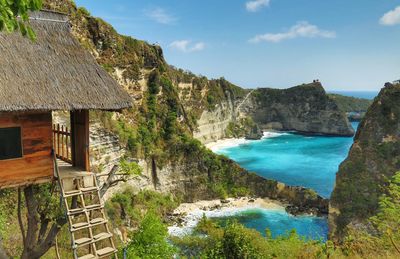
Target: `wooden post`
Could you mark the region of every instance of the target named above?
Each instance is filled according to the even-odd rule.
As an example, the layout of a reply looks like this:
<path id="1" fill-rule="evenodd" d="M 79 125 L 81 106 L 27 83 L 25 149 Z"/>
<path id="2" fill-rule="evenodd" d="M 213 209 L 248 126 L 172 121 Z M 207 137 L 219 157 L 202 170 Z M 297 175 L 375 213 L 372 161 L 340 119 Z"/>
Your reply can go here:
<path id="1" fill-rule="evenodd" d="M 57 153 L 59 156 L 60 152 L 60 133 L 59 135 L 60 130 L 60 126 L 61 125 L 57 124 Z"/>
<path id="2" fill-rule="evenodd" d="M 53 152 L 56 152 L 56 131 L 55 133 L 56 128 L 55 124 L 52 125 L 53 131 Z"/>
<path id="3" fill-rule="evenodd" d="M 73 166 L 78 167 L 86 171 L 90 171 L 89 158 L 89 110 L 81 110 L 79 111 L 75 111 L 71 112 L 71 146 Z"/>
<path id="4" fill-rule="evenodd" d="M 69 157 L 69 147 L 68 142 L 69 144 L 69 138 L 70 136 L 68 134 L 68 127 L 66 127 L 66 156 L 67 160 L 71 159 Z"/>
<path id="5" fill-rule="evenodd" d="M 61 148 L 61 152 L 60 156 L 63 157 L 65 157 L 64 150 L 64 143 L 65 139 L 64 132 L 64 125 L 62 125 L 61 128 L 61 143 L 62 141 Z"/>

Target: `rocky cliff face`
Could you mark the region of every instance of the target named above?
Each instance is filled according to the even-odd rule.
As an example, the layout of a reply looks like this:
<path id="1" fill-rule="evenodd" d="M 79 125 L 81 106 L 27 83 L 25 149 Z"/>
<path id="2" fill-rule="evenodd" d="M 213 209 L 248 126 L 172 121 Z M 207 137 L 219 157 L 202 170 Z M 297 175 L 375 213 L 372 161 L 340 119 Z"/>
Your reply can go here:
<path id="1" fill-rule="evenodd" d="M 285 186 L 248 173 L 232 161 L 214 154 L 192 137 L 197 137 L 204 142 L 224 137 L 227 129 L 231 128 L 231 133 L 244 132 L 246 128 L 235 124 L 236 113 L 240 118 L 247 117 L 246 113 L 238 111 L 246 103 L 253 100 L 252 96 L 256 91 L 250 92 L 232 84 L 223 78 L 211 80 L 168 65 L 159 46 L 118 34 L 110 25 L 98 18 L 92 17 L 85 9 L 77 8 L 72 1 L 64 0 L 44 1 L 44 8 L 65 12 L 70 16 L 73 33 L 83 46 L 91 52 L 96 59 L 132 96 L 134 107 L 117 116 L 106 114 L 94 116 L 99 120 L 107 133 L 117 135 L 119 143 L 130 159 L 139 161 L 144 170 L 143 176 L 129 182 L 139 189 L 150 188 L 161 191 L 172 192 L 183 197 L 185 201 L 190 201 L 220 197 L 227 195 L 237 195 L 250 194 L 288 200 L 301 207 L 318 207 L 323 211 L 326 206 L 326 201 L 309 191 L 301 188 Z M 92 147 L 92 164 L 97 166 L 99 171 L 105 171 L 113 164 L 117 163 L 121 150 L 115 146 L 115 139 L 102 132 L 93 132 L 94 137 L 91 141 L 99 145 Z M 250 130 L 254 128 L 251 122 L 243 120 Z M 315 112 L 312 106 L 309 112 Z"/>
<path id="2" fill-rule="evenodd" d="M 329 219 L 331 236 L 338 239 L 342 238 L 346 233 L 346 227 L 350 226 L 359 229 L 368 229 L 368 224 L 367 219 L 376 213 L 379 197 L 385 193 L 385 187 L 388 181 L 396 172 L 400 170 L 400 84 L 394 85 L 387 83 L 366 113 L 365 117 L 362 121 L 356 134 L 354 143 L 346 160 L 341 164 L 336 177 L 336 185 L 331 198 Z"/>
<path id="3" fill-rule="evenodd" d="M 235 121 L 235 108 L 232 99 L 228 99 L 220 103 L 216 108 L 211 111 L 207 110 L 203 111 L 200 118 L 197 122 L 197 129 L 193 132 L 193 136 L 204 144 L 208 143 L 222 139 L 226 137 L 226 130 L 228 126 L 231 122 Z"/>
<path id="4" fill-rule="evenodd" d="M 340 111 L 335 102 L 329 98 L 319 81 L 314 83 L 301 85 L 286 89 L 274 89 L 264 88 L 258 89 L 252 94 L 252 98 L 244 105 L 242 106 L 241 110 L 251 116 L 255 122 L 259 124 L 262 129 L 288 130 L 292 130 L 308 134 L 321 134 L 345 136 L 352 136 L 354 132 L 344 112 Z"/>
<path id="5" fill-rule="evenodd" d="M 219 105 L 212 111 L 204 110 L 198 122 L 198 127 L 193 136 L 198 139 L 203 143 L 207 143 L 227 137 L 227 129 L 230 123 L 238 123 L 241 118 L 251 117 L 256 124 L 263 130 L 270 130 L 297 131 L 306 134 L 320 134 L 344 136 L 351 136 L 355 134 L 349 122 L 345 113 L 339 109 L 335 101 L 328 96 L 320 83 L 305 84 L 287 89 L 276 89 L 262 88 L 253 90 L 246 95 L 237 100 L 232 100 L 229 96 Z M 250 134 L 243 132 L 246 135 Z"/>

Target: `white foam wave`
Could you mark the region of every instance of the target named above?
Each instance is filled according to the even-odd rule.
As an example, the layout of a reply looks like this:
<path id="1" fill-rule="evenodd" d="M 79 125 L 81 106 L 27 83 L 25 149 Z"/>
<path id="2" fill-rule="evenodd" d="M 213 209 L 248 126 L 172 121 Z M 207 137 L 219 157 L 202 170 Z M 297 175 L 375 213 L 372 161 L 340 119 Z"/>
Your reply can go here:
<path id="1" fill-rule="evenodd" d="M 270 138 L 281 137 L 279 136 L 289 135 L 289 133 L 281 132 L 269 131 L 265 131 L 264 130 L 262 139 Z"/>
<path id="2" fill-rule="evenodd" d="M 261 141 L 259 140 L 248 140 L 244 138 L 228 138 L 230 139 L 226 139 L 218 140 L 218 141 L 206 144 L 206 146 L 214 152 L 217 152 L 223 149 L 231 148 L 246 144 L 253 143 L 251 142 Z M 265 139 L 278 137 L 280 136 L 289 135 L 289 133 L 281 132 L 269 131 L 265 131 L 264 133 L 263 131 L 263 136 L 261 140 Z"/>

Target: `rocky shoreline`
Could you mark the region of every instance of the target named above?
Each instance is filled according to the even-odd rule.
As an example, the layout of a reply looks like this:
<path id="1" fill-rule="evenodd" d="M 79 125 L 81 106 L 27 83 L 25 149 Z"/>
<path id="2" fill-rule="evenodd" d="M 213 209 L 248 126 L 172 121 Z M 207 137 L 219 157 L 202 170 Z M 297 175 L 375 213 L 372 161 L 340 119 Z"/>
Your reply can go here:
<path id="1" fill-rule="evenodd" d="M 204 215 L 207 217 L 216 217 L 231 216 L 244 211 L 258 208 L 263 209 L 284 211 L 287 205 L 277 201 L 266 198 L 242 197 L 240 198 L 230 198 L 222 200 L 204 200 L 191 203 L 182 203 L 179 207 L 175 209 L 173 213 L 168 216 L 168 221 L 172 224 L 168 229 L 170 235 L 175 236 L 182 236 L 188 234 L 193 230 Z"/>
<path id="2" fill-rule="evenodd" d="M 284 211 L 294 216 L 303 216 L 301 215 L 311 216 L 326 217 L 326 215 L 322 215 L 316 211 L 298 207 L 278 200 L 274 200 L 267 198 L 245 197 L 238 198 L 230 198 L 223 200 L 204 200 L 191 203 L 183 203 L 168 216 L 168 221 L 170 222 L 170 226 L 168 229 L 170 235 L 175 236 L 183 236 L 191 233 L 203 216 L 210 218 L 233 216 L 245 211 L 253 209 L 260 209 L 280 211 Z"/>

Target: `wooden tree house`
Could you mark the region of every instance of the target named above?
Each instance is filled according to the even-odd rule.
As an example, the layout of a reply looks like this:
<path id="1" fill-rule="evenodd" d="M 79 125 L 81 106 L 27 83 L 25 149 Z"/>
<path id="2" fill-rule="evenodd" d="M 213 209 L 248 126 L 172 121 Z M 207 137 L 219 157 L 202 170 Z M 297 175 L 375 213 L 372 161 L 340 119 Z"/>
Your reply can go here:
<path id="1" fill-rule="evenodd" d="M 30 22 L 37 35 L 37 40 L 33 42 L 17 33 L 0 33 L 0 188 L 14 187 L 47 182 L 54 179 L 54 172 L 59 171 L 53 157 L 53 148 L 59 159 L 63 160 L 64 166 L 77 171 L 89 172 L 89 110 L 95 110 L 118 111 L 125 108 L 131 107 L 131 98 L 109 74 L 101 68 L 91 54 L 83 48 L 70 32 L 70 26 L 67 15 L 46 11 L 31 13 Z M 53 127 L 52 111 L 69 111 L 71 129 Z M 101 254 L 94 253 L 92 257 L 88 256 L 83 258 L 100 258 Z M 65 189 L 64 196 L 73 195 L 70 190 Z M 84 214 L 88 217 L 90 211 L 84 208 Z M 83 188 L 78 195 L 84 195 Z"/>

